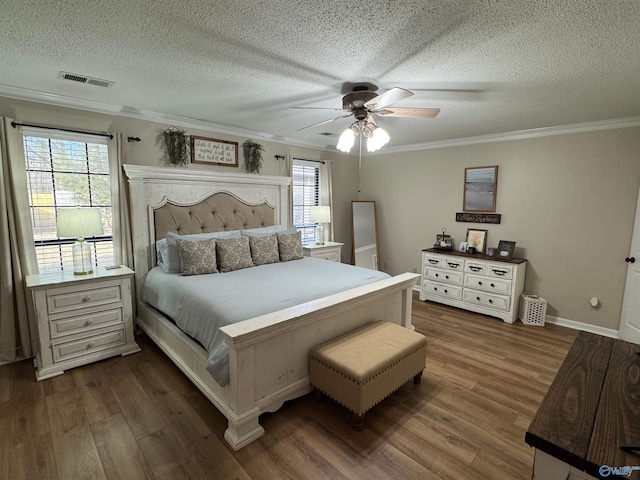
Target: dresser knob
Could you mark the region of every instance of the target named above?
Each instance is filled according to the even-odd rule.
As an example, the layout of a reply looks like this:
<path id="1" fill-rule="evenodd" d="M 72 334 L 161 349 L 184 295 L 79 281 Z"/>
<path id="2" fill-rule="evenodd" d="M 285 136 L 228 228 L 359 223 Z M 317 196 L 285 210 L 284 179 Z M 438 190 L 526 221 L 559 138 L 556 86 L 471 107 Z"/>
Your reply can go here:
<path id="1" fill-rule="evenodd" d="M 87 345 L 87 349 L 91 348 L 95 346 L 95 342 L 91 341 L 93 342 L 89 342 Z"/>
<path id="2" fill-rule="evenodd" d="M 90 296 L 85 296 L 84 298 L 83 296 L 82 303 L 86 303 L 86 302 L 90 301 Z"/>
<path id="3" fill-rule="evenodd" d="M 446 289 L 445 288 L 444 293 L 448 293 L 448 290 Z"/>
<path id="4" fill-rule="evenodd" d="M 490 285 L 492 288 L 495 288 L 495 286 L 492 282 Z"/>
<path id="5" fill-rule="evenodd" d="M 85 326 L 91 325 L 93 322 L 93 320 L 92 319 L 88 319 L 85 323 Z"/>
<path id="6" fill-rule="evenodd" d="M 476 298 L 479 302 L 481 300 L 480 297 L 476 297 Z"/>
<path id="7" fill-rule="evenodd" d="M 635 263 L 635 257 L 626 257 L 625 260 L 625 262 L 630 263 Z"/>
<path id="8" fill-rule="evenodd" d="M 478 285 L 480 285 L 481 287 L 482 283 L 481 280 L 480 282 L 479 280 Z"/>

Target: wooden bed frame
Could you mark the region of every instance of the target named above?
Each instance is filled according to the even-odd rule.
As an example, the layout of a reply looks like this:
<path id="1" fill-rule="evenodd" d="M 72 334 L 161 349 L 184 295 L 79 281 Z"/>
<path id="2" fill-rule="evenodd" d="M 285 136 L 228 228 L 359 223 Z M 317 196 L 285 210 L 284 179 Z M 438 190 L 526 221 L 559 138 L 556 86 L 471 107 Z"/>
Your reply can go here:
<path id="1" fill-rule="evenodd" d="M 224 437 L 235 451 L 266 433 L 259 423 L 260 413 L 277 411 L 285 401 L 304 395 L 311 390 L 308 375 L 309 366 L 308 353 L 311 347 L 375 320 L 385 319 L 412 329 L 411 318 L 412 289 L 416 282 L 418 274 L 406 273 L 397 276 L 224 327 L 222 331 L 230 351 L 230 382 L 222 388 L 205 369 L 207 354 L 203 348 L 152 307 L 141 300 L 137 300 L 137 324 L 171 359 L 223 414 L 229 421 Z M 291 177 L 222 173 L 210 171 L 124 165 L 129 184 L 137 296 L 141 296 L 146 273 L 155 265 L 153 211 L 170 200 L 172 204 L 193 205 L 216 192 L 228 193 L 250 205 L 266 203 L 274 208 L 274 224 L 291 225 L 289 204 Z"/>

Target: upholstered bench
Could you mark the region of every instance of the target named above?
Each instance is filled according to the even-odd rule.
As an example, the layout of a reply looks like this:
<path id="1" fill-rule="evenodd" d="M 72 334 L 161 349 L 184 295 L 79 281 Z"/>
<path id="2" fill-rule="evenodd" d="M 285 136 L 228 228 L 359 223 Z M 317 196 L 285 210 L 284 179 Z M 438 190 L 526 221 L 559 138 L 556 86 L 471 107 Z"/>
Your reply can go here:
<path id="1" fill-rule="evenodd" d="M 419 384 L 426 361 L 426 337 L 392 322 L 376 321 L 314 348 L 310 352 L 310 382 L 316 391 L 327 395 L 353 412 L 353 428 L 358 431 L 363 428 L 365 412 L 380 402 L 412 378 L 415 384 Z"/>

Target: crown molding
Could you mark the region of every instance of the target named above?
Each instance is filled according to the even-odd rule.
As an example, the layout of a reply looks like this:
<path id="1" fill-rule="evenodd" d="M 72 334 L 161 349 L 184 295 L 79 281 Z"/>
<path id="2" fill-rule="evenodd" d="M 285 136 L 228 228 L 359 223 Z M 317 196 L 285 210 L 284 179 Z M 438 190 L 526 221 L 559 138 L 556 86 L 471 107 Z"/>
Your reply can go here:
<path id="1" fill-rule="evenodd" d="M 336 148 L 324 147 L 281 136 L 239 128 L 191 118 L 140 109 L 128 106 L 111 105 L 80 98 L 48 93 L 23 88 L 0 84 L 0 96 L 20 100 L 46 104 L 54 106 L 70 108 L 97 113 L 130 118 L 177 126 L 184 128 L 193 128 L 220 134 L 241 137 L 255 138 L 275 143 L 285 144 L 285 145 L 311 149 L 332 151 Z"/>
<path id="2" fill-rule="evenodd" d="M 383 152 L 379 151 L 368 155 L 375 155 L 395 153 L 401 153 L 433 149 L 454 147 L 496 142 L 508 141 L 587 132 L 636 127 L 640 126 L 640 116 L 633 116 L 624 118 L 565 125 L 539 128 L 486 135 L 430 142 L 405 146 L 387 148 Z"/>
<path id="3" fill-rule="evenodd" d="M 173 125 L 185 128 L 192 128 L 231 136 L 255 138 L 284 145 L 317 150 L 336 152 L 335 147 L 316 145 L 281 136 L 239 128 L 191 118 L 139 109 L 129 106 L 111 105 L 84 99 L 42 92 L 23 88 L 0 84 L 0 96 L 21 100 L 106 114 Z M 464 146 L 487 143 L 517 140 L 614 129 L 640 127 L 640 115 L 624 118 L 547 127 L 485 135 L 429 142 L 403 146 L 385 148 L 373 153 L 367 153 L 367 156 L 379 155 Z"/>

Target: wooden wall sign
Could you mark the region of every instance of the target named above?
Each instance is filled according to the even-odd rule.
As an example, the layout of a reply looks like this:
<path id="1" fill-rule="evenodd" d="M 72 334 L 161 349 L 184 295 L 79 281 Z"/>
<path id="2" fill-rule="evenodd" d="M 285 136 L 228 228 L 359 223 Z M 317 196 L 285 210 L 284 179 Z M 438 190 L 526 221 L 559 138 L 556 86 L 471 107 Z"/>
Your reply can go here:
<path id="1" fill-rule="evenodd" d="M 238 165 L 238 143 L 234 142 L 195 136 L 191 135 L 191 159 L 192 163 L 198 163 L 237 167 Z"/>
<path id="2" fill-rule="evenodd" d="M 501 224 L 501 214 L 472 213 L 466 212 L 457 212 L 456 215 L 456 222 L 476 223 L 495 224 Z"/>

